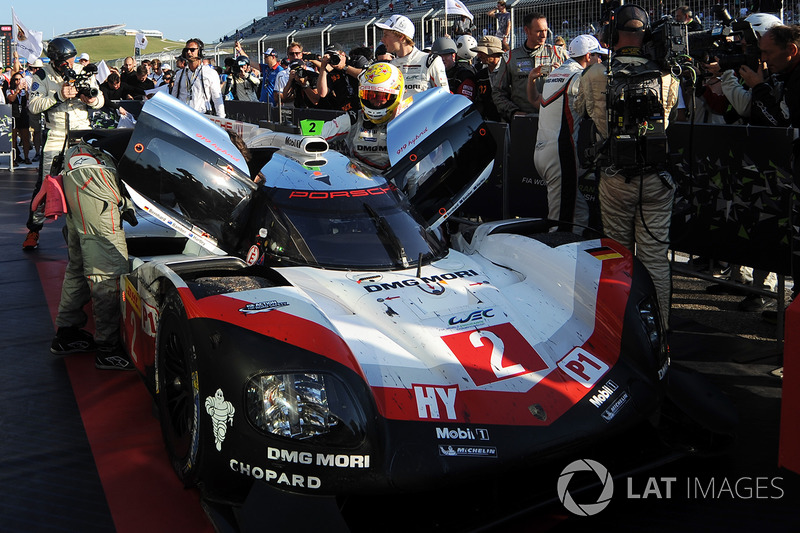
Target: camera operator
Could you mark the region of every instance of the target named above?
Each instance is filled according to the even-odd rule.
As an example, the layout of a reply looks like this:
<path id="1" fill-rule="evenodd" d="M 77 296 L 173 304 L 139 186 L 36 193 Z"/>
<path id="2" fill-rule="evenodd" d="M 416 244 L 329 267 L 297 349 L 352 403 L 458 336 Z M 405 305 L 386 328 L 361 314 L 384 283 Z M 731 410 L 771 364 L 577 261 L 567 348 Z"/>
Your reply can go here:
<path id="1" fill-rule="evenodd" d="M 657 292 L 663 327 L 668 327 L 671 287 L 670 263 L 667 254 L 669 246 L 669 232 L 675 188 L 671 176 L 666 172 L 667 160 L 665 130 L 668 125 L 668 118 L 678 99 L 679 81 L 668 72 L 660 71 L 658 65 L 643 55 L 642 47 L 651 23 L 646 11 L 637 5 L 627 4 L 617 9 L 610 39 L 613 51 L 610 66 L 606 63 L 590 65 L 584 72 L 576 101 L 576 111 L 591 118 L 605 147 L 601 154 L 606 158 L 600 165 L 599 199 L 604 233 L 635 253 L 649 271 Z M 634 133 L 625 139 L 628 129 L 619 132 L 617 117 L 623 117 L 627 126 L 631 120 Z M 629 97 L 622 101 L 616 93 L 623 87 Z M 647 102 L 646 109 L 635 109 L 637 100 Z M 622 143 L 631 138 L 637 144 L 632 147 Z M 641 99 L 630 96 L 630 92 L 643 95 Z M 661 137 L 653 136 L 660 129 Z M 664 146 L 657 145 L 661 138 Z M 636 155 L 627 157 L 632 152 Z"/>
<path id="2" fill-rule="evenodd" d="M 51 61 L 39 69 L 33 77 L 33 81 L 28 107 L 32 113 L 44 113 L 45 119 L 46 139 L 42 154 L 42 165 L 32 198 L 36 196 L 41 186 L 44 175 L 51 174 L 53 159 L 64 147 L 69 129 L 90 129 L 89 110 L 103 108 L 104 100 L 94 76 L 90 76 L 85 81 L 88 87 L 77 88 L 75 82 L 76 73 L 73 69 L 77 52 L 72 42 L 63 38 L 54 38 L 48 45 L 46 55 Z M 38 247 L 39 233 L 43 226 L 44 218 L 43 206 L 35 212 L 31 211 L 27 224 L 29 231 L 22 248 L 29 251 Z"/>
<path id="3" fill-rule="evenodd" d="M 314 67 L 309 65 L 306 60 L 315 59 L 319 61 L 318 56 L 303 53 L 303 46 L 297 42 L 292 42 L 287 49 L 289 64 L 286 70 L 287 74 L 279 73 L 276 83 L 276 91 L 281 90 L 281 100 L 284 104 L 292 102 L 295 108 L 302 108 L 315 107 L 319 102 L 320 97 L 316 87 L 318 76 Z"/>
<path id="4" fill-rule="evenodd" d="M 231 66 L 231 72 L 226 81 L 222 94 L 226 95 L 230 92 L 232 96 L 233 100 L 248 101 L 254 102 L 258 100 L 258 90 L 261 82 L 260 78 L 256 75 L 250 65 L 250 61 L 247 56 L 241 55 L 236 58 Z"/>
<path id="5" fill-rule="evenodd" d="M 332 44 L 327 47 L 320 63 L 320 75 L 317 87 L 321 101 L 320 107 L 337 110 L 348 111 L 358 109 L 359 103 L 358 90 L 359 84 L 358 77 L 366 66 L 367 60 L 362 56 L 357 56 L 351 60 L 345 53 L 340 44 Z"/>

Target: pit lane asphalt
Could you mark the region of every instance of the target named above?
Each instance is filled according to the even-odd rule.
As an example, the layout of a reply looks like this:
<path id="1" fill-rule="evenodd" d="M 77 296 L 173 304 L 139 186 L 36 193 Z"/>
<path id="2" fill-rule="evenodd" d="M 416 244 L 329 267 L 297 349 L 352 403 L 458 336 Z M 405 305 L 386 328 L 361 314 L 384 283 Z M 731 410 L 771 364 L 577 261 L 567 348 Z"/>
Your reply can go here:
<path id="1" fill-rule="evenodd" d="M 684 276 L 674 276 L 671 352 L 673 362 L 701 372 L 736 404 L 741 419 L 736 442 L 720 456 L 688 458 L 617 479 L 611 503 L 600 514 L 582 519 L 565 511 L 552 490 L 551 504 L 487 526 L 480 525 L 451 527 L 428 516 L 418 516 L 418 531 L 566 532 L 675 531 L 731 531 L 800 532 L 800 476 L 777 467 L 781 381 L 770 373 L 779 366 L 780 347 L 776 343 L 776 327 L 761 320 L 760 314 L 736 311 L 741 295 L 710 295 L 704 290 L 711 282 Z M 46 225 L 39 250 L 25 254 L 20 247 L 27 231 L 24 225 L 35 174 L 32 169 L 18 168 L 14 173 L 0 169 L 0 322 L 0 356 L 4 377 L 0 393 L 0 530 L 12 533 L 34 531 L 113 531 L 119 528 L 111 518 L 62 360 L 53 361 L 47 349 L 53 328 L 37 272 L 37 264 L 66 259 L 66 251 L 60 232 L 61 222 Z M 377 517 L 373 531 L 381 531 L 380 522 L 391 517 Z M 740 490 L 727 492 L 723 486 L 735 487 L 738 480 Z M 398 510 L 399 514 L 415 513 L 411 507 Z"/>

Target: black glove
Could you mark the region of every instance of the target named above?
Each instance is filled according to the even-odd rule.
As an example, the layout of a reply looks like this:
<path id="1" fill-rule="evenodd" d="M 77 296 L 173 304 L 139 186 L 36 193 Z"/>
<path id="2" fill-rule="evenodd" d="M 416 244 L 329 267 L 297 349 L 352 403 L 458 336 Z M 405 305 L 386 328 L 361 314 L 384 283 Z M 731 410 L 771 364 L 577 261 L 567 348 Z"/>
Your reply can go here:
<path id="1" fill-rule="evenodd" d="M 135 214 L 135 209 L 129 208 L 121 211 L 121 218 L 131 226 L 135 226 L 139 223 Z"/>

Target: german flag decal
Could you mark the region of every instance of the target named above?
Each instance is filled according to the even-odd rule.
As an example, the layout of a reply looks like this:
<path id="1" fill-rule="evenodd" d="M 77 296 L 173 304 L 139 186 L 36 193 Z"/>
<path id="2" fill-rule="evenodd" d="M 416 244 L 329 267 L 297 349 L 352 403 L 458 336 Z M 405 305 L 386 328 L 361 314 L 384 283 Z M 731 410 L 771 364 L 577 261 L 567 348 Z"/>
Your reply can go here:
<path id="1" fill-rule="evenodd" d="M 619 253 L 609 247 L 601 247 L 584 250 L 588 253 L 597 259 L 602 260 L 622 258 L 623 256 Z"/>

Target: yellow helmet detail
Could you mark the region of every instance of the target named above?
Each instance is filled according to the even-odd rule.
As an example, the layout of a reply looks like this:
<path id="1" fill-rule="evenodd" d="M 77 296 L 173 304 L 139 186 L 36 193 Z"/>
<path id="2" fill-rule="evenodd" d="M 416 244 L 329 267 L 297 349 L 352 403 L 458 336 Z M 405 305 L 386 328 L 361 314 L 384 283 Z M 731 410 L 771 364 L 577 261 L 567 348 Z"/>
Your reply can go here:
<path id="1" fill-rule="evenodd" d="M 381 124 L 389 121 L 402 100 L 404 89 L 404 79 L 401 71 L 396 67 L 388 63 L 378 62 L 369 66 L 360 76 L 359 97 L 363 111 L 367 119 L 376 124 Z"/>

